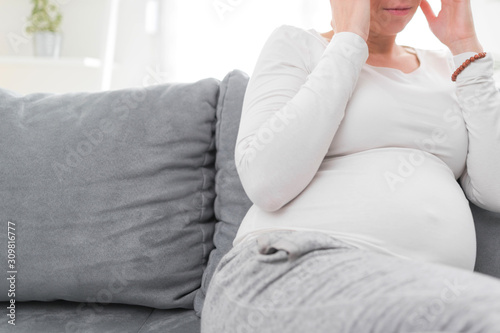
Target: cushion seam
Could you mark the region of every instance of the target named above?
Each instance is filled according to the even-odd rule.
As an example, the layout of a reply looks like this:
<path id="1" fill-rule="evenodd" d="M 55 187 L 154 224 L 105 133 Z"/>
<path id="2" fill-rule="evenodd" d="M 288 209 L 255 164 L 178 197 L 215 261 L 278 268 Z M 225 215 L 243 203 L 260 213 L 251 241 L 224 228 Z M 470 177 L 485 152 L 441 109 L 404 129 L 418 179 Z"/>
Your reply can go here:
<path id="1" fill-rule="evenodd" d="M 201 201 L 201 205 L 200 214 L 198 220 L 198 225 L 200 224 L 204 215 L 204 209 L 206 201 L 204 195 L 203 191 L 206 190 L 207 175 L 204 169 L 206 167 L 208 156 L 210 153 L 210 148 L 214 147 L 215 151 L 214 162 L 214 170 L 215 168 L 215 162 L 216 154 L 217 150 L 215 146 L 215 133 L 213 133 L 209 144 L 205 152 L 204 157 L 203 166 L 201 170 L 203 180 L 202 181 L 202 187 L 200 191 Z M 202 278 L 205 273 L 206 269 L 205 268 L 208 263 L 209 259 L 208 257 L 211 251 L 207 251 L 206 242 L 208 237 L 201 226 L 199 228 L 202 234 L 202 251 L 201 262 L 204 263 L 202 270 Z M 211 123 L 210 127 L 212 132 L 212 127 L 213 121 L 216 121 L 217 109 L 215 107 L 214 114 L 214 118 Z M 214 193 L 215 191 L 215 171 L 214 173 Z M 221 89 L 219 85 L 217 90 Z M 213 243 L 213 237 L 212 239 L 212 245 Z"/>

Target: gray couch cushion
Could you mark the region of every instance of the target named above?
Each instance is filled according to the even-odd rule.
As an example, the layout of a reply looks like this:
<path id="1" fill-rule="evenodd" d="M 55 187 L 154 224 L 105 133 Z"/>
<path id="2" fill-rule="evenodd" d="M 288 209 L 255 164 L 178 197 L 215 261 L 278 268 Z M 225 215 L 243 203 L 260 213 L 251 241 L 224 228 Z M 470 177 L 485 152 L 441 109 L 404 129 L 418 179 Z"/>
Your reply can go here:
<path id="1" fill-rule="evenodd" d="M 500 278 L 500 214 L 488 211 L 471 204 L 471 207 L 474 219 L 477 238 L 477 256 L 475 268 L 475 271 L 479 272 Z"/>
<path id="2" fill-rule="evenodd" d="M 232 247 L 232 243 L 242 220 L 252 203 L 246 194 L 243 188 L 235 166 L 234 153 L 241 115 L 243 100 L 249 78 L 247 74 L 239 70 L 232 70 L 223 80 L 220 85 L 220 92 L 217 109 L 216 136 L 216 146 L 217 150 L 216 161 L 216 196 L 214 208 L 217 221 L 214 239 L 215 248 L 210 254 L 209 262 L 203 277 L 202 286 L 196 296 L 194 305 L 197 316 L 201 316 L 205 295 L 212 276 L 220 260 Z"/>
<path id="3" fill-rule="evenodd" d="M 195 295 L 200 286 L 204 268 L 213 245 L 215 223 L 213 211 L 215 146 L 214 141 L 215 109 L 218 96 L 219 80 L 209 78 L 192 83 L 178 83 L 95 93 L 39 94 L 20 96 L 0 89 L 0 175 L 0 209 L 3 226 L 10 220 L 16 226 L 16 301 L 47 301 L 59 299 L 79 302 L 122 303 L 164 308 L 192 308 Z M 5 233 L 0 238 L 0 248 L 7 248 Z M 8 290 L 5 277 L 0 283 L 0 290 Z M 1 292 L 0 301 L 8 300 L 7 292 Z M 7 255 L 1 258 L 2 267 L 7 267 Z"/>
<path id="4" fill-rule="evenodd" d="M 18 304 L 16 327 L 9 325 L 4 317 L 0 322 L 0 332 L 33 333 L 99 333 L 103 332 L 110 333 L 155 333 L 159 332 L 178 333 L 200 333 L 200 319 L 195 315 L 194 310 L 180 309 L 163 310 L 140 306 L 119 304 L 108 304 L 104 305 L 95 303 L 85 304 L 58 300 L 53 302 L 43 302 L 35 301 Z M 0 301 L 0 306 L 3 310 L 9 303 Z"/>

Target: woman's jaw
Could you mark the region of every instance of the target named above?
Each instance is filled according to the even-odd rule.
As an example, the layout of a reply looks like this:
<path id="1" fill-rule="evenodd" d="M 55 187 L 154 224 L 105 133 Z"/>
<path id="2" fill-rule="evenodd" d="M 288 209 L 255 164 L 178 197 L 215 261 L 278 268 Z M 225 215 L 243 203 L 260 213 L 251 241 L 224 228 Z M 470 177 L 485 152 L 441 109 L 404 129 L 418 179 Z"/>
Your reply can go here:
<path id="1" fill-rule="evenodd" d="M 411 20 L 415 14 L 420 4 L 421 0 L 410 0 L 395 2 L 394 1 L 390 2 L 386 0 L 371 0 L 371 11 L 370 26 L 369 39 L 395 39 L 397 34 L 402 31 Z M 322 34 L 329 41 L 333 36 L 334 32 L 333 30 Z"/>
<path id="2" fill-rule="evenodd" d="M 371 0 L 370 35 L 375 36 L 393 36 L 402 31 L 411 20 L 415 14 L 420 4 L 420 0 L 393 1 L 381 0 Z"/>

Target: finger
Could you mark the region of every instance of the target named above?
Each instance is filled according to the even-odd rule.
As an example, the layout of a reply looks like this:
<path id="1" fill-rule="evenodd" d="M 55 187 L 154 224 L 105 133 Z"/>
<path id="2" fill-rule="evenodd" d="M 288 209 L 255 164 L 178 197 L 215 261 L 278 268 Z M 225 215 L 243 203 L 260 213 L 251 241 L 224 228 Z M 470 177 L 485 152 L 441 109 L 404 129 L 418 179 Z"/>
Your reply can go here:
<path id="1" fill-rule="evenodd" d="M 336 32 L 336 28 L 333 20 L 333 18 L 330 23 L 331 26 L 334 32 Z"/>
<path id="2" fill-rule="evenodd" d="M 428 22 L 432 22 L 436 17 L 430 5 L 427 1 L 428 0 L 421 0 L 420 6 Z"/>

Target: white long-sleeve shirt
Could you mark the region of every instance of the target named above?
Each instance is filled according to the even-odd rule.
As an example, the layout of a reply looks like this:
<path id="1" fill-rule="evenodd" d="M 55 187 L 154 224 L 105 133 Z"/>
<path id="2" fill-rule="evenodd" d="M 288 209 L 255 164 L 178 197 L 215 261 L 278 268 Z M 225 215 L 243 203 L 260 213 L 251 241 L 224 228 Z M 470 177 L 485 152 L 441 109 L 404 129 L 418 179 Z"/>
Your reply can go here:
<path id="1" fill-rule="evenodd" d="M 456 82 L 451 81 L 452 72 L 474 53 L 468 52 L 453 56 L 448 50 L 435 51 L 406 47 L 408 51 L 416 53 L 420 64 L 418 69 L 408 74 L 393 68 L 367 65 L 368 49 L 366 42 L 358 35 L 350 32 L 335 33 L 330 43 L 315 30 L 283 25 L 274 30 L 263 47 L 247 87 L 235 150 L 235 163 L 245 191 L 253 203 L 242 222 L 233 244 L 266 231 L 280 229 L 321 231 L 358 247 L 400 257 L 442 263 L 473 270 L 476 253 L 475 229 L 467 198 L 480 207 L 500 212 L 500 94 L 493 79 L 493 59 L 490 54 L 474 62 L 459 75 Z"/>

